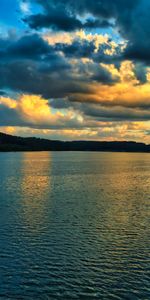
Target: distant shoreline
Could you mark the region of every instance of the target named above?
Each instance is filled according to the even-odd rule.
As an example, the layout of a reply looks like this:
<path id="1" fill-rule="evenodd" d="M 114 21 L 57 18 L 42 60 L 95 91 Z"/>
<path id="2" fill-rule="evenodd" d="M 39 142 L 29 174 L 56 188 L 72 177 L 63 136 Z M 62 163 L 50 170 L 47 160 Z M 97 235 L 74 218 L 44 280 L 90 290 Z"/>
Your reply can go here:
<path id="1" fill-rule="evenodd" d="M 62 153 L 63 152 L 68 153 L 66 152 L 70 153 L 72 152 L 81 153 L 79 152 L 84 153 L 117 153 L 121 154 L 119 153 L 126 154 L 124 153 L 135 154 L 137 153 L 142 154 L 150 154 L 150 151 L 121 151 L 115 150 L 117 151 L 104 151 L 102 150 L 96 151 L 97 150 L 93 151 L 87 150 L 89 151 L 83 150 L 0 150 L 0 154 L 3 153 L 28 153 L 32 152 L 33 154 L 33 152 L 38 153 L 38 152 L 42 153 L 43 152 L 51 152 L 49 153 L 55 152 L 60 153 L 58 152 Z"/>
<path id="2" fill-rule="evenodd" d="M 61 151 L 65 151 L 70 152 L 70 151 L 85 152 L 115 152 L 122 153 L 120 152 L 131 153 L 150 153 L 150 145 L 145 144 L 131 141 L 97 141 L 62 141 L 43 139 L 32 137 L 28 137 L 28 138 L 9 135 L 8 134 L 0 133 L 0 152 L 30 152 L 57 151 L 57 152 Z"/>

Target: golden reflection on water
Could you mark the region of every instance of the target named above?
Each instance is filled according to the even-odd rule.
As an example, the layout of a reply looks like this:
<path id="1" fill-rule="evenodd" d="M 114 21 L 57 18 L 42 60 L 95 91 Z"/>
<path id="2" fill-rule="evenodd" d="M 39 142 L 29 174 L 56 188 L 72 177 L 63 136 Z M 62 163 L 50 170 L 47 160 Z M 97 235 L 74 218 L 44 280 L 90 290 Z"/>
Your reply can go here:
<path id="1" fill-rule="evenodd" d="M 110 153 L 108 158 L 106 154 L 107 161 L 104 153 L 103 158 L 103 162 L 101 162 L 102 176 L 98 177 L 94 177 L 93 185 L 97 191 L 96 187 L 102 188 L 102 192 L 99 193 L 99 203 L 97 200 L 97 211 L 99 211 L 99 218 L 93 218 L 92 224 L 94 224 L 97 229 L 101 224 L 101 220 L 103 217 L 104 231 L 99 227 L 99 234 L 104 236 L 104 247 L 106 253 L 108 247 L 111 248 L 111 252 L 115 264 L 123 263 L 123 259 L 128 264 L 129 262 L 124 259 L 124 250 L 126 250 L 126 254 L 130 259 L 134 245 L 141 245 L 143 234 L 145 238 L 145 241 L 149 241 L 148 237 L 149 235 L 149 213 L 150 211 L 148 207 L 149 200 L 150 188 L 147 188 L 150 180 L 149 173 L 149 168 L 147 165 L 148 157 L 147 155 L 122 153 Z M 97 160 L 97 168 L 100 169 L 100 165 Z M 95 247 L 98 249 L 99 245 L 95 243 Z M 103 201 L 103 208 L 101 204 Z M 117 251 L 117 257 L 115 256 Z"/>
<path id="2" fill-rule="evenodd" d="M 126 229 L 131 230 L 135 230 L 140 227 L 144 226 L 145 222 L 145 217 L 148 221 L 149 210 L 147 208 L 146 203 L 149 199 L 149 191 L 147 189 L 147 182 L 143 185 L 144 182 L 143 177 L 147 178 L 146 174 L 149 174 L 149 170 L 146 166 L 147 162 L 147 154 L 142 156 L 138 154 L 124 153 L 118 154 L 112 154 L 113 158 L 110 163 L 110 171 L 107 182 L 108 183 L 111 194 L 109 198 L 109 206 L 107 212 L 107 217 L 108 223 L 110 227 L 117 226 L 119 230 Z M 137 159 L 138 164 L 134 164 Z"/>
<path id="3" fill-rule="evenodd" d="M 21 188 L 22 208 L 23 209 L 24 221 L 29 228 L 33 231 L 39 231 L 39 226 L 41 227 L 45 217 L 46 217 L 46 209 L 47 205 L 46 204 L 48 195 L 50 198 L 51 184 L 51 178 L 50 174 L 51 166 L 51 154 L 48 152 L 34 153 L 28 152 L 23 154 L 22 165 L 21 170 L 22 168 Z"/>

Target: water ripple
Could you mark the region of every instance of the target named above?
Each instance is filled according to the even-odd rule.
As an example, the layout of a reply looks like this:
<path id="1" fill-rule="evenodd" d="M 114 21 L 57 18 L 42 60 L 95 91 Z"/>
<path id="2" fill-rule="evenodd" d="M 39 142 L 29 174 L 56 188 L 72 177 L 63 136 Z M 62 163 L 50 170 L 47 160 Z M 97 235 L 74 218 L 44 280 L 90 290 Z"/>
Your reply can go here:
<path id="1" fill-rule="evenodd" d="M 10 153 L 0 154 L 0 183 L 1 187 L 0 212 L 0 299 L 39 300 L 83 300 L 112 300 L 146 300 L 150 299 L 150 239 L 149 222 L 150 211 L 149 207 L 150 193 L 150 165 L 149 154 L 99 153 L 74 153 Z"/>

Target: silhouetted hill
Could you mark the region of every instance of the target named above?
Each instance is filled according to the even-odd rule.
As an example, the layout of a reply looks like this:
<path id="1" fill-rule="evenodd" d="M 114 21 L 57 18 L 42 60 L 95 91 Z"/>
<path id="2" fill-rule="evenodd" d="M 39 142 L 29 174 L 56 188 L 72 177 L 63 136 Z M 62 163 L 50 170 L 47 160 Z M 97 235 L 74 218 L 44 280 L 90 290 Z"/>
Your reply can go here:
<path id="1" fill-rule="evenodd" d="M 37 138 L 31 138 L 33 137 L 26 138 L 9 135 L 2 133 L 0 133 L 0 151 L 55 151 L 101 151 L 124 152 L 150 152 L 150 145 L 147 145 L 143 143 L 129 142 L 124 141 L 118 142 L 117 141 L 111 142 L 89 141 L 70 141 L 70 142 L 50 140 Z"/>

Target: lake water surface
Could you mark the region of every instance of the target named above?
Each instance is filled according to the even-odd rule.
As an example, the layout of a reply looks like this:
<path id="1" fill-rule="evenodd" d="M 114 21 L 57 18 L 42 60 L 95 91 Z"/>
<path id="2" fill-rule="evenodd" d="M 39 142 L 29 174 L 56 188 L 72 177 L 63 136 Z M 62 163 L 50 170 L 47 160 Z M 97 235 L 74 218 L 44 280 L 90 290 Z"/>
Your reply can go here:
<path id="1" fill-rule="evenodd" d="M 70 300 L 74 299 L 93 300 L 113 299 L 150 300 L 150 162 L 150 154 L 111 153 L 51 152 L 40 153 L 0 153 L 0 299 L 29 300 Z"/>

